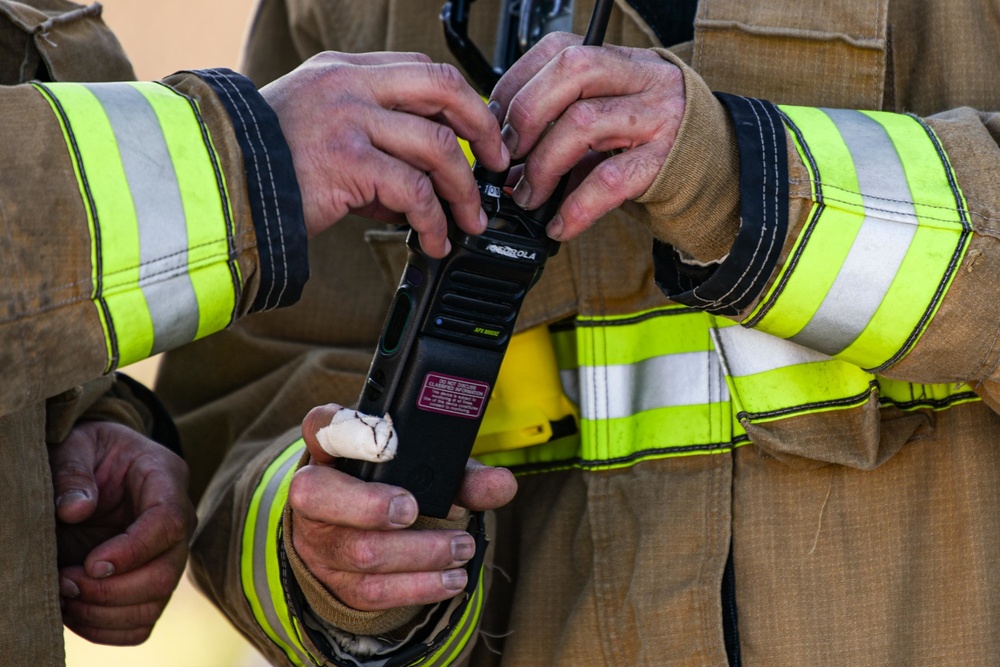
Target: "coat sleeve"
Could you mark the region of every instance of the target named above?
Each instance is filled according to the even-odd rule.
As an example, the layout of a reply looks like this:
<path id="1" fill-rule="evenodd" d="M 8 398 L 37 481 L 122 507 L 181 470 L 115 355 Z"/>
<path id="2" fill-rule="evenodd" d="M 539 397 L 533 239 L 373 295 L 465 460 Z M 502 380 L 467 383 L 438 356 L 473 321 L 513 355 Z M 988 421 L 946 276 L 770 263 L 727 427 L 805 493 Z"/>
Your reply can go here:
<path id="1" fill-rule="evenodd" d="M 877 374 L 917 383 L 974 383 L 987 396 L 996 374 L 999 302 L 995 299 L 1000 258 L 996 227 L 1000 194 L 993 176 L 1000 165 L 1000 115 L 965 108 L 920 118 L 911 114 L 782 106 L 765 101 L 725 95 L 708 96 L 701 81 L 688 70 L 687 85 L 699 87 L 685 115 L 723 117 L 727 125 L 710 128 L 737 145 L 737 172 L 721 170 L 731 195 L 738 189 L 739 212 L 725 208 L 701 221 L 701 237 L 695 236 L 690 218 L 649 193 L 643 197 L 646 217 L 661 242 L 654 249 L 659 284 L 671 299 L 730 318 L 741 324 Z M 707 130 L 695 130 L 677 141 L 683 156 L 666 164 L 660 180 L 671 171 L 702 175 L 706 167 L 683 165 L 712 134 Z M 709 248 L 701 238 L 713 233 L 729 242 Z"/>
<path id="2" fill-rule="evenodd" d="M 0 280 L 6 311 L 0 321 L 0 339 L 6 379 L 0 392 L 0 413 L 8 413 L 131 363 L 222 329 L 243 314 L 295 302 L 308 272 L 300 197 L 289 152 L 273 113 L 247 79 L 224 70 L 180 73 L 158 83 L 34 83 L 0 88 L 0 100 L 9 120 L 0 127 L 0 170 L 6 175 L 0 184 L 0 260 L 4 267 Z"/>
<path id="3" fill-rule="evenodd" d="M 461 525 L 453 524 L 445 527 L 465 527 L 477 540 L 477 556 L 467 564 L 470 582 L 464 594 L 437 605 L 372 612 L 353 611 L 334 598 L 301 562 L 293 547 L 291 515 L 286 502 L 291 478 L 306 463 L 305 446 L 295 429 L 278 438 L 265 440 L 246 438 L 234 444 L 199 505 L 199 524 L 191 546 L 191 575 L 198 586 L 264 656 L 275 665 L 463 665 L 473 644 L 484 601 L 490 586 L 489 547 L 490 515 L 475 515 Z M 421 517 L 414 529 L 442 528 L 438 521 Z"/>

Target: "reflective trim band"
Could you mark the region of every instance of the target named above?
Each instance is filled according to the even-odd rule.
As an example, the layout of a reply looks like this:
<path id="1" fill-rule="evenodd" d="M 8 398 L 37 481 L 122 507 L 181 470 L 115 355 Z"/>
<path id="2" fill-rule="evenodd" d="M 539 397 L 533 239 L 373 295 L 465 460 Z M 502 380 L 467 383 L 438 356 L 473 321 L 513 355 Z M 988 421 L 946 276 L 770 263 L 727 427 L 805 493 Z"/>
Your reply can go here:
<path id="1" fill-rule="evenodd" d="M 92 240 L 93 300 L 97 303 L 108 346 L 108 370 L 178 346 L 224 327 L 233 319 L 240 280 L 233 252 L 233 230 L 229 199 L 213 147 L 193 101 L 164 86 L 154 83 L 74 84 L 34 84 L 56 112 L 65 135 L 88 214 Z"/>
<path id="2" fill-rule="evenodd" d="M 283 451 L 266 469 L 254 491 L 244 525 L 240 563 L 240 573 L 243 592 L 259 627 L 295 666 L 316 664 L 303 644 L 298 627 L 286 603 L 279 559 L 280 529 L 290 482 L 306 444 L 300 438 Z"/>
<path id="3" fill-rule="evenodd" d="M 714 316 L 688 307 L 672 306 L 616 317 L 577 317 L 575 330 L 561 329 L 551 336 L 564 383 L 581 387 L 581 422 L 579 435 L 524 449 L 482 458 L 491 464 L 519 467 L 518 473 L 571 468 L 594 470 L 626 467 L 645 460 L 726 452 L 747 441 L 744 428 L 734 420 L 729 389 L 710 334 Z"/>
<path id="4" fill-rule="evenodd" d="M 793 416 L 856 407 L 868 401 L 873 391 L 878 391 L 880 406 L 893 405 L 904 410 L 927 409 L 942 410 L 957 404 L 982 400 L 966 385 L 937 384 L 923 385 L 894 380 L 871 374 L 852 364 L 835 359 L 791 342 L 755 330 L 737 326 L 726 326 L 718 329 L 714 334 L 726 372 L 734 388 L 733 400 L 738 418 L 760 423 Z"/>
<path id="5" fill-rule="evenodd" d="M 688 352 L 704 352 L 713 348 L 706 326 L 707 316 L 701 311 L 682 306 L 664 308 L 639 312 L 626 317 L 592 317 L 582 316 L 577 319 L 576 341 L 577 361 L 579 365 L 593 365 L 604 364 L 615 365 L 636 363 L 653 357 Z"/>
<path id="6" fill-rule="evenodd" d="M 581 413 L 582 419 L 597 420 L 624 418 L 649 410 L 665 407 L 689 406 L 728 401 L 729 397 L 717 355 L 713 350 L 665 355 L 629 365 L 581 367 L 580 373 L 582 392 Z"/>
<path id="7" fill-rule="evenodd" d="M 671 306 L 620 317 L 579 317 L 577 323 L 578 378 L 581 390 L 581 415 L 579 457 L 572 465 L 588 469 L 605 469 L 629 466 L 644 460 L 729 451 L 743 428 L 734 422 L 729 389 L 710 334 L 713 316 L 688 307 Z"/>
<path id="8" fill-rule="evenodd" d="M 755 330 L 737 326 L 716 329 L 714 334 L 726 372 L 732 382 L 738 405 L 737 418 L 759 423 L 796 415 L 857 406 L 867 401 L 874 387 L 875 377 L 850 363 L 838 360 L 793 343 Z"/>
<path id="9" fill-rule="evenodd" d="M 746 323 L 829 355 L 876 370 L 897 362 L 913 347 L 939 305 L 971 238 L 965 203 L 946 158 L 933 132 L 915 117 L 888 113 L 782 107 L 802 158 L 810 171 L 814 204 L 810 219 L 770 293 Z"/>
<path id="10" fill-rule="evenodd" d="M 626 467 L 647 460 L 693 455 L 726 453 L 734 446 L 733 414 L 730 404 L 726 402 L 691 406 L 666 407 L 639 413 L 627 418 L 603 420 L 581 420 L 580 460 L 575 466 L 591 470 Z"/>
<path id="11" fill-rule="evenodd" d="M 956 405 L 982 401 L 981 397 L 977 394 L 967 384 L 919 384 L 879 377 L 880 404 L 884 406 L 891 405 L 905 411 L 923 409 L 944 410 Z"/>

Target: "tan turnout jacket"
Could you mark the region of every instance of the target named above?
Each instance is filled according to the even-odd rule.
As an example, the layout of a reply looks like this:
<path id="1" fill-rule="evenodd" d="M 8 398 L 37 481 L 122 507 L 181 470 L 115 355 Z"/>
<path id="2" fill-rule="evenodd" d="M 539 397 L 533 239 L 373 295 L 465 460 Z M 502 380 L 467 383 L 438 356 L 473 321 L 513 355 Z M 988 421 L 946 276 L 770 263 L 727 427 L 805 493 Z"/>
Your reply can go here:
<path id="1" fill-rule="evenodd" d="M 463 659 L 469 665 L 726 665 L 721 592 L 724 568 L 732 550 L 740 656 L 744 665 L 991 665 L 1000 662 L 1000 464 L 997 386 L 1000 259 L 995 222 L 1000 214 L 1000 41 L 1000 18 L 993 3 L 932 0 L 833 0 L 822 2 L 704 0 L 699 3 L 694 41 L 673 49 L 686 62 L 687 112 L 678 142 L 659 180 L 633 210 L 646 225 L 616 211 L 563 248 L 530 296 L 518 324 L 523 328 L 575 315 L 610 316 L 660 308 L 668 303 L 656 285 L 650 249 L 654 235 L 703 260 L 726 253 L 739 225 L 739 169 L 732 123 L 710 90 L 798 105 L 909 112 L 925 118 L 946 153 L 968 204 L 971 243 L 933 319 L 909 354 L 880 373 L 912 382 L 969 384 L 984 400 L 907 410 L 870 400 L 847 410 L 745 424 L 751 444 L 710 455 L 664 458 L 604 471 L 567 470 L 522 476 L 515 501 L 497 513 L 489 593 L 478 632 Z M 263 315 L 168 357 L 159 385 L 177 414 L 203 496 L 194 551 L 195 577 L 209 595 L 269 658 L 282 665 L 287 659 L 256 624 L 237 575 L 242 528 L 254 486 L 310 406 L 330 401 L 351 404 L 357 395 L 402 259 L 398 234 L 349 218 L 310 247 L 314 277 L 299 306 Z M 321 49 L 420 51 L 450 61 L 437 19 L 440 0 L 331 1 L 261 0 L 250 36 L 245 67 L 260 85 Z M 766 277 L 771 287 L 809 217 L 812 174 L 788 137 L 788 225 L 777 267 Z M 299 582 L 331 621 L 359 634 L 382 627 L 377 616 L 351 615 L 299 572 Z M 606 41 L 636 46 L 660 46 L 637 12 L 619 2 Z M 472 33 L 484 44 L 491 40 L 497 3 L 474 4 Z M 591 3 L 578 1 L 575 28 L 582 32 Z M 221 460 L 221 471 L 208 487 L 208 475 Z M 219 443 L 234 443 L 222 460 Z M 757 301 L 741 308 L 739 319 L 750 313 Z"/>
<path id="2" fill-rule="evenodd" d="M 46 444 L 61 442 L 78 419 L 114 420 L 146 433 L 154 427 L 154 412 L 111 372 L 118 365 L 194 339 L 193 326 L 215 331 L 257 307 L 258 293 L 273 265 L 258 254 L 254 207 L 270 207 L 277 190 L 265 196 L 247 179 L 241 140 L 250 135 L 230 118 L 234 107 L 246 113 L 272 113 L 247 80 L 221 73 L 179 73 L 158 84 L 108 84 L 134 78 L 132 67 L 101 18 L 100 4 L 84 6 L 62 0 L 0 1 L 0 182 L 0 291 L 4 305 L 0 328 L 3 380 L 0 390 L 0 456 L 3 460 L 3 509 L 0 519 L 0 584 L 5 600 L 0 629 L 0 663 L 14 665 L 60 665 L 64 663 L 53 489 Z M 295 206 L 269 242 L 288 242 L 288 264 L 304 266 L 304 227 Z M 201 306 L 179 287 L 194 265 L 217 277 L 199 282 Z M 278 154 L 273 138 L 255 147 L 274 158 L 276 169 L 291 170 L 290 158 Z M 218 84 L 235 91 L 239 80 L 246 98 L 231 108 L 220 98 Z M 141 306 L 155 300 L 148 328 L 134 326 Z M 297 184 L 276 173 L 277 185 L 298 200 Z M 149 100 L 170 118 L 143 113 L 140 99 Z M 164 132 L 169 132 L 173 159 L 164 152 Z M 66 86 L 51 82 L 89 82 L 87 86 Z M 301 227 L 298 242 L 287 230 Z M 180 180 L 176 166 L 186 164 Z"/>

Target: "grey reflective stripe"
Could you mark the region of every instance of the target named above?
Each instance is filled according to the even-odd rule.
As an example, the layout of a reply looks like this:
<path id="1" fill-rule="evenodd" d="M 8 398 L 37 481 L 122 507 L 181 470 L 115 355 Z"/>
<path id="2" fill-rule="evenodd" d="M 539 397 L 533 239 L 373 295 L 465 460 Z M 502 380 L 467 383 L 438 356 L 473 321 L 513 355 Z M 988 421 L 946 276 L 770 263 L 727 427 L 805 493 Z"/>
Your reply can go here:
<path id="1" fill-rule="evenodd" d="M 866 215 L 852 246 L 834 282 L 819 308 L 805 327 L 790 340 L 832 356 L 849 347 L 867 327 L 890 287 L 917 231 L 917 217 L 905 171 L 890 137 L 882 125 L 858 111 L 823 109 L 837 127 L 851 154 Z"/>
<path id="2" fill-rule="evenodd" d="M 100 102 L 111 124 L 132 198 L 137 220 L 140 248 L 139 285 L 147 303 L 154 329 L 152 355 L 194 340 L 199 326 L 198 303 L 187 265 L 188 253 L 187 223 L 182 197 L 173 165 L 159 121 L 153 108 L 140 91 L 131 86 L 111 83 L 86 85 Z"/>
<path id="3" fill-rule="evenodd" d="M 713 350 L 663 355 L 630 365 L 605 366 L 599 367 L 584 366 L 580 368 L 582 393 L 581 416 L 586 419 L 610 419 L 628 417 L 644 411 L 664 407 L 699 405 L 729 400 L 729 394 L 717 354 Z"/>
<path id="4" fill-rule="evenodd" d="M 253 552 L 253 579 L 258 601 L 272 630 L 284 643 L 288 647 L 293 650 L 303 665 L 314 664 L 314 661 L 300 651 L 297 642 L 288 636 L 284 625 L 278 615 L 271 596 L 276 593 L 280 595 L 280 591 L 272 591 L 269 584 L 266 564 L 269 549 L 275 549 L 278 535 L 268 533 L 268 524 L 275 498 L 283 481 L 291 468 L 297 465 L 300 456 L 290 456 L 271 477 L 268 481 L 261 498 L 255 522 Z"/>
<path id="5" fill-rule="evenodd" d="M 560 370 L 560 379 L 562 388 L 564 393 L 570 401 L 577 405 L 580 405 L 580 392 L 579 385 L 580 381 L 577 368 Z"/>
<path id="6" fill-rule="evenodd" d="M 797 344 L 754 329 L 749 329 L 739 326 L 731 326 L 715 330 L 713 335 L 718 339 L 718 347 L 723 350 L 728 373 L 734 377 L 742 377 L 800 364 L 829 361 L 829 356 Z"/>

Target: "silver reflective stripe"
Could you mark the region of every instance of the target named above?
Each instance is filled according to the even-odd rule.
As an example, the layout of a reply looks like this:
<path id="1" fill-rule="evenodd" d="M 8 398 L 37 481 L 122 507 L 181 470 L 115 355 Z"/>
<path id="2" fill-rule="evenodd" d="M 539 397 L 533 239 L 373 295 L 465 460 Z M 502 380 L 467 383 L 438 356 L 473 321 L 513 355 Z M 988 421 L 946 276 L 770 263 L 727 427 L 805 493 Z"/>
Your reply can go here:
<path id="1" fill-rule="evenodd" d="M 582 393 L 581 416 L 586 419 L 610 419 L 628 417 L 647 410 L 664 407 L 700 405 L 730 400 L 717 354 L 713 351 L 704 351 L 664 355 L 628 365 L 594 367 L 586 366 L 580 368 Z"/>
<path id="2" fill-rule="evenodd" d="M 253 552 L 253 580 L 257 598 L 263 612 L 272 630 L 288 648 L 294 651 L 303 666 L 314 663 L 300 651 L 296 641 L 289 637 L 282 622 L 279 618 L 271 596 L 276 593 L 280 595 L 281 591 L 272 591 L 269 584 L 266 565 L 268 558 L 268 550 L 276 548 L 277 535 L 268 532 L 268 526 L 275 498 L 283 481 L 291 468 L 297 465 L 300 457 L 292 455 L 269 479 L 262 495 L 255 520 Z"/>
<path id="3" fill-rule="evenodd" d="M 715 330 L 714 335 L 718 341 L 718 346 L 723 352 L 728 371 L 732 377 L 742 377 L 800 364 L 829 361 L 829 356 L 797 344 L 754 329 L 749 329 L 739 326 L 732 326 Z"/>
<path id="4" fill-rule="evenodd" d="M 790 340 L 832 356 L 849 347 L 865 329 L 881 304 L 906 255 L 918 227 L 912 196 L 903 166 L 888 134 L 880 124 L 858 111 L 823 109 L 838 128 L 852 157 L 866 216 L 837 277 L 819 308 L 805 327 Z"/>
<path id="5" fill-rule="evenodd" d="M 87 84 L 88 88 L 100 102 L 112 126 L 136 213 L 140 246 L 139 285 L 145 297 L 154 327 L 153 354 L 190 342 L 197 334 L 199 323 L 198 301 L 188 272 L 188 242 L 186 220 L 181 193 L 164 136 L 154 109 L 140 91 L 131 86 L 116 84 Z"/>
<path id="6" fill-rule="evenodd" d="M 570 401 L 577 405 L 580 405 L 580 396 L 579 383 L 580 381 L 577 369 L 560 370 L 560 375 L 561 385 L 564 393 Z"/>

